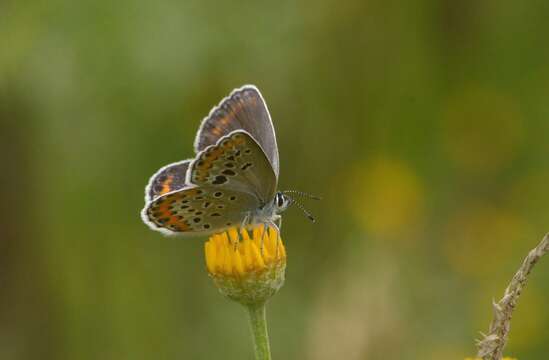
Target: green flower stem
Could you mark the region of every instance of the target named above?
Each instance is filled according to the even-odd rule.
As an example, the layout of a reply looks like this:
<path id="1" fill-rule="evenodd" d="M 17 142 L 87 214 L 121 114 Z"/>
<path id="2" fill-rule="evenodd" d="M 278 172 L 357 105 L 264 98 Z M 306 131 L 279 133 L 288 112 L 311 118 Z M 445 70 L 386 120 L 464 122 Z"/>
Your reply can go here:
<path id="1" fill-rule="evenodd" d="M 252 333 L 254 343 L 255 357 L 256 360 L 271 360 L 270 348 L 267 327 L 265 302 L 257 305 L 247 305 L 248 312 L 249 314 L 250 326 Z"/>

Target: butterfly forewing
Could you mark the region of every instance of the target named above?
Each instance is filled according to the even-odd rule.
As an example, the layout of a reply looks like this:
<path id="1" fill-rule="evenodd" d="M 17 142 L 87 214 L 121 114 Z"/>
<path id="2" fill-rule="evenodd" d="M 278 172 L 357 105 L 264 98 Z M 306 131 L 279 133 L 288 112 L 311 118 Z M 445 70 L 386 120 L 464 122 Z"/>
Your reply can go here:
<path id="1" fill-rule="evenodd" d="M 223 189 L 229 189 L 250 194 L 256 197 L 261 206 L 272 200 L 275 194 L 277 185 L 276 176 L 264 152 L 254 139 L 245 131 L 239 130 L 233 132 L 218 140 L 217 144 L 209 147 L 199 153 L 191 165 L 187 177 L 187 182 L 200 186 L 206 186 Z"/>
<path id="2" fill-rule="evenodd" d="M 259 206 L 258 199 L 249 194 L 227 189 L 206 186 L 202 187 L 193 187 L 164 195 L 149 203 L 144 212 L 144 219 L 153 227 L 166 233 L 201 234 L 207 234 L 225 229 L 232 226 L 240 225 L 247 212 Z"/>
<path id="3" fill-rule="evenodd" d="M 195 143 L 195 151 L 200 152 L 210 145 L 214 145 L 220 138 L 235 130 L 241 129 L 247 131 L 259 144 L 265 153 L 272 167 L 276 177 L 278 177 L 279 171 L 279 156 L 274 129 L 271 118 L 266 105 L 259 91 L 255 86 L 248 85 L 235 90 L 217 106 L 213 108 L 209 115 L 203 121 L 196 138 Z"/>

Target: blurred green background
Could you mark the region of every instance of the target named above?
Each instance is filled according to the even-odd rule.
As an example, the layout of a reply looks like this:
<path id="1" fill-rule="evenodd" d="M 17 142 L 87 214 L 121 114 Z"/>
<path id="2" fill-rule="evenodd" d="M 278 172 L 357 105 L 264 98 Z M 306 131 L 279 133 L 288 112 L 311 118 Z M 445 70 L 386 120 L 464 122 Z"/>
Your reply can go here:
<path id="1" fill-rule="evenodd" d="M 234 88 L 251 82 L 261 89 L 273 116 L 281 153 L 281 189 L 297 189 L 324 196 L 324 201 L 306 203 L 319 220 L 311 225 L 295 207 L 286 213 L 282 232 L 289 256 L 286 285 L 267 308 L 274 359 L 459 359 L 475 353 L 474 341 L 491 321 L 491 300 L 499 297 L 522 259 L 549 228 L 549 20 L 549 1 L 271 1 L 214 2 L 198 1 L 0 1 L 0 158 L 3 165 L 0 215 L 0 359 L 252 359 L 252 348 L 244 310 L 221 297 L 206 274 L 202 239 L 167 238 L 148 229 L 140 220 L 145 182 L 160 166 L 192 156 L 192 142 L 201 119 Z M 506 353 L 523 359 L 543 359 L 549 352 L 549 260 L 537 267 L 516 311 Z"/>

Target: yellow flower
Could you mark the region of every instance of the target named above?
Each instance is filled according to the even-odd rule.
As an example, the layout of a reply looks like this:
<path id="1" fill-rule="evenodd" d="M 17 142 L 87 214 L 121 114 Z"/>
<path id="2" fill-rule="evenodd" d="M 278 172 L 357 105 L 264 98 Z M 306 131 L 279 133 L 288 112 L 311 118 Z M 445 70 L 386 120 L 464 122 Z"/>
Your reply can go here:
<path id="1" fill-rule="evenodd" d="M 205 244 L 206 267 L 215 284 L 224 295 L 234 300 L 244 304 L 250 305 L 263 303 L 278 291 L 284 282 L 284 275 L 286 263 L 286 251 L 278 231 L 274 226 L 269 226 L 266 230 L 263 225 L 257 225 L 249 230 L 232 228 L 219 234 L 212 235 Z"/>

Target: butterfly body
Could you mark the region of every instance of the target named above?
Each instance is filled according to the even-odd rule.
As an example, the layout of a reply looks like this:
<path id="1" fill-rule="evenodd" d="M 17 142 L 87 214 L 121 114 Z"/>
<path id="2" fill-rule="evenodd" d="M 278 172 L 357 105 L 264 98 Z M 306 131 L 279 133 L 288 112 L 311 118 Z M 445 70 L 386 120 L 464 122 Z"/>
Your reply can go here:
<path id="1" fill-rule="evenodd" d="M 166 234 L 203 235 L 221 231 L 233 226 L 244 226 L 258 224 L 273 225 L 280 217 L 280 213 L 287 208 L 291 200 L 282 193 L 276 191 L 278 182 L 279 164 L 278 151 L 273 125 L 265 103 L 257 88 L 249 85 L 235 90 L 216 107 L 210 113 L 202 122 L 195 141 L 196 158 L 182 161 L 165 166 L 152 176 L 146 188 L 145 195 L 146 204 L 142 212 L 142 220 L 153 229 Z"/>

